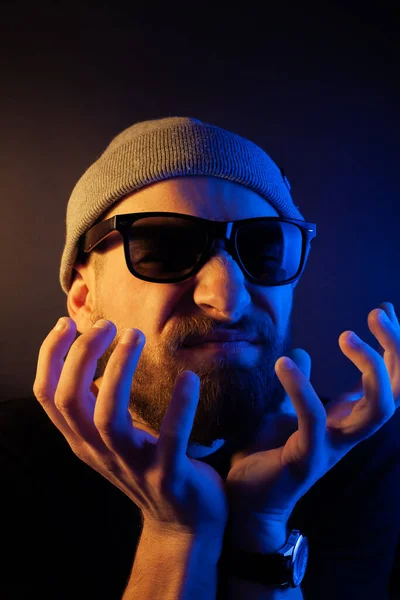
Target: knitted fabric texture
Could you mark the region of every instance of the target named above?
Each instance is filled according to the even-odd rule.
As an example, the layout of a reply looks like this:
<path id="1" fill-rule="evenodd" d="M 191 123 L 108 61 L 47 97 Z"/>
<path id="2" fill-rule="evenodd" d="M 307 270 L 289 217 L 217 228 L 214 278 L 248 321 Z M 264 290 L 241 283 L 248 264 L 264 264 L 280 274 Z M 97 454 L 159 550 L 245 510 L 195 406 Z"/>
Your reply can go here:
<path id="1" fill-rule="evenodd" d="M 73 269 L 78 253 L 80 237 L 100 218 L 102 214 L 123 197 L 151 183 L 175 177 L 188 176 L 213 176 L 229 180 L 243 185 L 258 193 L 268 201 L 282 217 L 305 220 L 291 198 L 289 182 L 275 163 L 262 149 L 252 142 L 236 134 L 215 126 L 203 123 L 197 119 L 185 117 L 172 117 L 136 123 L 116 136 L 98 159 L 86 171 L 76 184 L 69 199 L 66 216 L 66 237 L 62 254 L 59 278 L 62 289 L 66 294 L 70 291 Z"/>

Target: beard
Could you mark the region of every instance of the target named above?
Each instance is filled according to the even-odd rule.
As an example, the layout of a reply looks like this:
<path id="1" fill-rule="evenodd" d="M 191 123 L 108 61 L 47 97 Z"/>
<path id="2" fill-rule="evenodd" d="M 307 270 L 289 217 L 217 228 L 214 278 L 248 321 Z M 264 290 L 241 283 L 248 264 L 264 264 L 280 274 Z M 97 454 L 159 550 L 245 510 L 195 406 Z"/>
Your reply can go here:
<path id="1" fill-rule="evenodd" d="M 282 330 L 272 330 L 269 322 L 262 322 L 255 328 L 248 317 L 244 317 L 233 325 L 225 326 L 206 316 L 181 317 L 164 331 L 163 341 L 152 347 L 144 346 L 131 383 L 129 409 L 133 415 L 159 433 L 174 391 L 177 376 L 184 370 L 191 370 L 200 377 L 200 394 L 189 442 L 209 447 L 217 440 L 227 440 L 234 450 L 240 450 L 251 444 L 263 426 L 265 417 L 278 409 L 285 395 L 285 391 L 274 370 L 275 362 L 289 351 L 291 343 L 291 324 L 290 317 Z M 258 346 L 258 360 L 252 359 L 247 366 L 244 357 L 245 350 L 215 356 L 211 353 L 201 359 L 192 360 L 191 351 L 178 352 L 188 336 L 206 336 L 217 329 L 234 329 L 244 333 L 256 334 L 262 341 L 262 345 Z M 97 311 L 91 318 L 93 324 L 100 318 L 110 319 L 117 326 L 117 333 L 113 341 L 98 361 L 95 378 L 102 377 L 110 357 L 118 343 L 123 327 L 119 328 L 115 319 Z M 254 349 L 249 347 L 249 352 L 254 353 Z"/>

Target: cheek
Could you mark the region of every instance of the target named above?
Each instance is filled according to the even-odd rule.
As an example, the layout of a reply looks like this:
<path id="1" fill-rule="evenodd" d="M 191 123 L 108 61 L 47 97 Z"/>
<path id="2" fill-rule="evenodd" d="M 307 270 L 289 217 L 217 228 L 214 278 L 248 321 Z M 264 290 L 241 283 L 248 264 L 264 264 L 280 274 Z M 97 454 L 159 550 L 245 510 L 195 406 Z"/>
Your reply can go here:
<path id="1" fill-rule="evenodd" d="M 153 340 L 157 343 L 157 339 L 162 333 L 171 315 L 175 308 L 177 300 L 175 294 L 165 286 L 145 282 L 135 279 L 132 275 L 132 280 L 124 283 L 120 281 L 114 283 L 114 290 L 109 296 L 109 310 L 115 317 L 123 327 L 134 327 L 140 329 L 146 337 L 148 344 Z"/>
<path id="2" fill-rule="evenodd" d="M 268 314 L 272 320 L 274 325 L 280 328 L 285 328 L 289 322 L 292 309 L 293 295 L 292 285 L 290 285 L 265 288 L 258 287 L 257 291 L 252 290 L 253 304 L 262 311 Z"/>

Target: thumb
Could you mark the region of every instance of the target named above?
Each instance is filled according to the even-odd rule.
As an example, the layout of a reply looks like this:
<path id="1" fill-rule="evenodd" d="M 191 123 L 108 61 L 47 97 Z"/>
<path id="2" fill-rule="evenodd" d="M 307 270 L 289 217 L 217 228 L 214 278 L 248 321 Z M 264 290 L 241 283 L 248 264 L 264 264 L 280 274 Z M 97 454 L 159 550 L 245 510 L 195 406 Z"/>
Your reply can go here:
<path id="1" fill-rule="evenodd" d="M 308 380 L 310 380 L 311 372 L 311 358 L 309 354 L 303 349 L 299 348 L 294 348 L 285 353 L 285 357 L 286 356 L 292 359 L 298 368 Z M 279 412 L 286 415 L 290 415 L 297 420 L 297 414 L 295 410 L 291 399 L 286 391 L 283 397 L 279 410 Z"/>
<path id="2" fill-rule="evenodd" d="M 295 348 L 290 350 L 286 355 L 294 361 L 296 365 L 309 381 L 311 374 L 311 358 L 309 354 L 303 349 L 299 348 Z"/>

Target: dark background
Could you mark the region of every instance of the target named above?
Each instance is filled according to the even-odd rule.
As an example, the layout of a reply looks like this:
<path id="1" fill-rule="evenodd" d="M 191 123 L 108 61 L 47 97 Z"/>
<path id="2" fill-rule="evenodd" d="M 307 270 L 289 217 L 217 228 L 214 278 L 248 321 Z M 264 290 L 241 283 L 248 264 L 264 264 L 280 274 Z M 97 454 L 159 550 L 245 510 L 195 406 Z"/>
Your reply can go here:
<path id="1" fill-rule="evenodd" d="M 67 314 L 66 297 L 59 284 L 59 269 L 65 236 L 65 212 L 70 193 L 77 180 L 119 131 L 139 120 L 168 116 L 191 116 L 235 131 L 260 145 L 287 171 L 294 199 L 306 219 L 318 225 L 307 268 L 295 294 L 293 342 L 308 351 L 312 359 L 312 382 L 319 394 L 332 397 L 349 387 L 360 377 L 357 369 L 341 352 L 337 339 L 344 330 L 352 329 L 375 348 L 379 347 L 367 324 L 367 314 L 383 301 L 390 301 L 400 313 L 399 246 L 400 209 L 399 204 L 399 16 L 388 3 L 320 3 L 319 7 L 302 3 L 261 4 L 258 8 L 250 3 L 222 6 L 202 4 L 136 6 L 63 4 L 32 6 L 16 2 L 12 5 L 2 4 L 0 19 L 1 217 L 1 342 L 0 367 L 1 399 L 31 395 L 40 345 L 59 317 Z"/>

